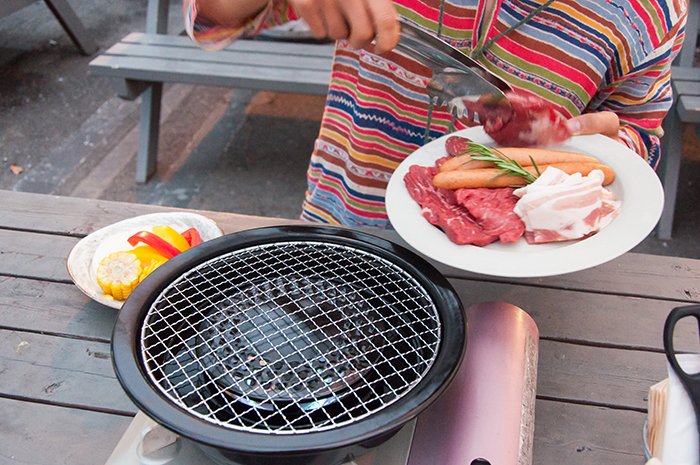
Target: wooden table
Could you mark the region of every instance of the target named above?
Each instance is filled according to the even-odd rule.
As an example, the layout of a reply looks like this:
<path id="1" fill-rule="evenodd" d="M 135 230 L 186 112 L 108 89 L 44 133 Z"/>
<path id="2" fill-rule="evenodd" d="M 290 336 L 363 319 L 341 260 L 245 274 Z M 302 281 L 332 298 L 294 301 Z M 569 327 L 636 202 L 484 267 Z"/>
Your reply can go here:
<path id="1" fill-rule="evenodd" d="M 103 465 L 136 412 L 115 378 L 110 360 L 110 335 L 117 312 L 90 300 L 74 286 L 66 270 L 66 257 L 81 237 L 111 223 L 137 215 L 174 209 L 163 207 L 0 191 L 0 463 Z M 700 260 L 654 256 L 629 253 L 616 260 L 593 269 L 557 277 L 521 280 L 484 277 L 438 266 L 457 289 L 465 306 L 488 300 L 504 300 L 520 306 L 532 315 L 540 329 L 540 339 L 534 461 L 539 465 L 582 464 L 643 464 L 642 434 L 648 387 L 666 376 L 661 334 L 666 314 L 677 305 L 700 301 Z M 203 212 L 216 221 L 226 233 L 291 221 L 213 212 Z M 680 335 L 680 342 L 693 348 L 696 336 L 689 331 Z M 401 242 L 393 233 L 380 234 Z"/>

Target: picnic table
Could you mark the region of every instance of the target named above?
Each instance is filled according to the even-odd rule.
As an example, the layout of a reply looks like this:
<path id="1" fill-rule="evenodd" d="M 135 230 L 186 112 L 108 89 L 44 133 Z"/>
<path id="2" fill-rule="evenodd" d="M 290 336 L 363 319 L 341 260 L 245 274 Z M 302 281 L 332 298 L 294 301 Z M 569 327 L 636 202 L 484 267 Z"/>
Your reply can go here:
<path id="1" fill-rule="evenodd" d="M 87 298 L 72 282 L 66 270 L 66 259 L 73 246 L 85 235 L 120 220 L 148 213 L 177 210 L 172 208 L 6 191 L 0 191 L 0 413 L 0 464 L 104 464 L 137 411 L 116 380 L 111 364 L 110 339 L 117 312 Z M 661 336 L 664 321 L 669 311 L 676 306 L 700 301 L 700 260 L 629 253 L 592 269 L 550 278 L 510 279 L 484 276 L 435 265 L 453 283 L 465 307 L 484 301 L 503 300 L 521 307 L 533 317 L 540 331 L 537 397 L 535 418 L 534 463 L 541 465 L 580 464 L 643 464 L 642 429 L 646 416 L 648 387 L 667 376 Z M 263 226 L 295 223 L 289 220 L 207 211 L 201 213 L 215 220 L 226 234 Z M 696 335 L 679 330 L 679 344 L 693 347 Z M 395 233 L 375 231 L 380 236 L 404 244 Z"/>

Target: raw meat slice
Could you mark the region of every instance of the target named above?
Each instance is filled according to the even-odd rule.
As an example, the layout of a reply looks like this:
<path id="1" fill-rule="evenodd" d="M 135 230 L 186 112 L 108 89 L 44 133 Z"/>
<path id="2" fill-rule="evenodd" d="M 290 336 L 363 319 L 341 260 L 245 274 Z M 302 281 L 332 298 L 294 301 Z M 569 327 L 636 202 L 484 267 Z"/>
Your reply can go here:
<path id="1" fill-rule="evenodd" d="M 457 244 L 471 244 L 479 246 L 490 244 L 498 239 L 497 235 L 486 233 L 480 225 L 470 216 L 468 211 L 457 203 L 452 191 L 437 189 L 432 183 L 432 179 L 437 172 L 437 166 L 431 167 L 412 165 L 405 176 L 404 181 L 410 195 L 421 207 L 421 213 L 430 223 L 442 229 L 451 241 Z"/>
<path id="2" fill-rule="evenodd" d="M 464 206 L 480 225 L 486 233 L 498 236 L 500 241 L 504 243 L 516 242 L 525 233 L 525 224 L 513 210 L 519 198 L 513 195 L 514 188 L 504 188 L 496 189 L 480 188 L 478 189 L 458 189 L 455 193 L 455 198 L 460 205 Z"/>
<path id="3" fill-rule="evenodd" d="M 537 96 L 518 92 L 505 92 L 511 107 L 500 104 L 490 96 L 482 97 L 476 101 L 468 100 L 463 101 L 465 107 L 478 115 L 486 133 L 500 146 L 520 146 L 524 147 L 545 146 L 563 142 L 572 136 L 566 124 L 566 119 L 552 104 Z"/>
<path id="4" fill-rule="evenodd" d="M 469 139 L 464 137 L 458 136 L 453 135 L 448 137 L 445 142 L 445 148 L 448 155 L 452 157 L 461 155 L 465 153 L 467 149 L 469 142 L 473 142 Z"/>
<path id="5" fill-rule="evenodd" d="M 604 175 L 600 170 L 593 170 L 587 177 L 579 174 L 569 175 L 553 167 L 548 167 L 536 181 L 529 185 L 514 191 L 514 195 L 520 198 L 514 209 L 515 213 L 522 219 L 526 227 L 525 237 L 528 243 L 540 243 L 571 240 L 583 238 L 595 233 L 607 225 L 617 216 L 621 203 L 606 189 L 602 187 Z"/>

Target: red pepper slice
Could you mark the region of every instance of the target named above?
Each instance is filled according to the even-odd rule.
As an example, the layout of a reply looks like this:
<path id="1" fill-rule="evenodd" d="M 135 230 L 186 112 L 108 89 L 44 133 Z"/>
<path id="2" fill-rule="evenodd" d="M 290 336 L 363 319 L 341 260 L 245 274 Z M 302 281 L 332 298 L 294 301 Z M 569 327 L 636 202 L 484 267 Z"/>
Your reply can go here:
<path id="1" fill-rule="evenodd" d="M 200 234 L 196 228 L 192 227 L 182 232 L 181 234 L 187 241 L 191 247 L 201 244 L 203 241 Z"/>
<path id="2" fill-rule="evenodd" d="M 150 246 L 157 250 L 160 254 L 169 259 L 180 253 L 178 249 L 160 237 L 148 231 L 139 231 L 128 239 L 129 243 L 134 246 L 141 242 Z"/>

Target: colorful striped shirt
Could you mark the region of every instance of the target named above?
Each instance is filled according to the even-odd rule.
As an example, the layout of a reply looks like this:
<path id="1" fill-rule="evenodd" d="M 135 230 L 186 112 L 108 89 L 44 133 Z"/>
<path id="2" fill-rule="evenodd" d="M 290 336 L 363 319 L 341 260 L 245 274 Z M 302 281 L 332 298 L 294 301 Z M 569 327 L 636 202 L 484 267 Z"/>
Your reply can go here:
<path id="1" fill-rule="evenodd" d="M 536 94 L 552 103 L 568 118 L 586 112 L 612 110 L 620 117 L 619 139 L 643 157 L 655 168 L 660 158 L 659 138 L 662 134 L 661 121 L 671 106 L 670 63 L 683 45 L 687 0 L 556 0 L 528 20 L 501 36 L 496 36 L 519 23 L 546 0 L 495 0 L 489 8 L 480 0 L 394 0 L 400 16 L 474 57 L 491 71 L 509 82 L 514 89 Z M 433 107 L 424 90 L 431 71 L 411 59 L 395 53 L 377 55 L 367 50 L 355 50 L 344 41 L 337 41 L 326 106 L 308 170 L 308 189 L 303 207 L 302 219 L 324 223 L 390 227 L 384 203 L 385 190 L 391 174 L 402 160 L 425 143 L 450 131 L 466 127 L 467 121 L 453 121 L 444 108 Z M 225 26 L 215 25 L 197 16 L 196 0 L 184 0 L 187 31 L 204 48 L 221 48 L 242 35 L 254 35 L 263 29 L 297 17 L 285 0 L 271 0 L 262 13 L 239 24 Z"/>

